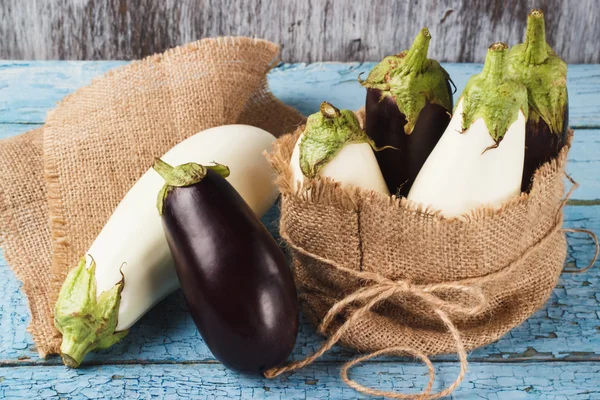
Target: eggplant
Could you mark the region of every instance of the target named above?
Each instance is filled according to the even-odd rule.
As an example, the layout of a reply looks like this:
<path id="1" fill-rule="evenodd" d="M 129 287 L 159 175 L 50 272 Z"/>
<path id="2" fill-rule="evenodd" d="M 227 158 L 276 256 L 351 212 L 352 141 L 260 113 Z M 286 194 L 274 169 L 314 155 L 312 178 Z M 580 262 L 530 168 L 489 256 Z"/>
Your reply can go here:
<path id="1" fill-rule="evenodd" d="M 520 194 L 525 148 L 525 126 L 528 113 L 527 92 L 525 87 L 517 81 L 508 78 L 506 72 L 506 55 L 509 46 L 499 41 L 489 47 L 482 73 L 472 76 L 459 99 L 450 124 L 420 171 L 409 194 L 408 199 L 436 210 L 446 218 L 468 218 L 468 212 L 482 206 L 500 208 L 504 202 Z"/>
<path id="2" fill-rule="evenodd" d="M 365 109 L 366 113 L 365 130 L 378 148 L 387 147 L 394 147 L 376 152 L 376 157 L 390 193 L 406 197 L 418 173 L 450 122 L 453 105 L 451 83 L 449 75 L 438 62 L 427 58 L 427 53 L 431 36 L 427 28 L 423 28 L 416 37 L 410 49 L 393 56 L 386 57 L 371 70 L 367 79 L 359 82 L 367 89 Z"/>
<path id="3" fill-rule="evenodd" d="M 177 274 L 193 319 L 208 347 L 216 358 L 229 368 L 243 373 L 259 373 L 283 363 L 289 356 L 295 344 L 299 320 L 297 294 L 291 271 L 280 248 L 249 206 L 224 177 L 228 175 L 228 168 L 218 164 L 206 167 L 195 163 L 184 164 L 174 168 L 157 158 L 153 167 L 165 180 L 165 185 L 159 194 L 157 207 L 161 215 L 166 238 L 174 260 Z"/>
<path id="4" fill-rule="evenodd" d="M 340 110 L 328 102 L 322 102 L 320 111 L 309 116 L 304 130 L 298 138 L 291 157 L 290 166 L 295 185 L 308 193 L 311 189 L 309 184 L 305 186 L 305 178 L 326 177 L 338 182 L 343 186 L 352 186 L 381 193 L 386 196 L 390 195 L 374 154 L 374 142 L 363 131 L 355 114 L 350 110 Z"/>
<path id="5" fill-rule="evenodd" d="M 513 78 L 521 82 L 527 88 L 530 113 L 526 125 L 526 146 L 521 191 L 528 192 L 531 188 L 533 176 L 538 168 L 545 163 L 557 157 L 561 150 L 568 140 L 568 95 L 566 83 L 567 65 L 553 50 L 546 42 L 544 15 L 540 9 L 534 9 L 529 13 L 528 18 L 525 42 L 514 46 L 509 53 L 508 69 Z"/>
<path id="6" fill-rule="evenodd" d="M 65 365 L 74 368 L 78 367 L 88 352 L 108 348 L 126 336 L 130 327 L 152 307 L 180 286 L 164 233 L 160 216 L 156 212 L 155 194 L 163 185 L 163 180 L 150 168 L 135 183 L 116 208 L 108 221 L 82 258 L 78 266 L 70 270 L 63 284 L 54 309 L 55 326 L 62 335 L 60 353 Z M 226 178 L 260 217 L 270 209 L 277 197 L 278 191 L 272 180 L 274 171 L 262 154 L 271 147 L 275 138 L 268 132 L 256 127 L 245 125 L 223 125 L 202 131 L 181 142 L 164 154 L 163 158 L 171 162 L 191 161 L 208 162 L 216 158 L 233 167 L 235 172 Z"/>

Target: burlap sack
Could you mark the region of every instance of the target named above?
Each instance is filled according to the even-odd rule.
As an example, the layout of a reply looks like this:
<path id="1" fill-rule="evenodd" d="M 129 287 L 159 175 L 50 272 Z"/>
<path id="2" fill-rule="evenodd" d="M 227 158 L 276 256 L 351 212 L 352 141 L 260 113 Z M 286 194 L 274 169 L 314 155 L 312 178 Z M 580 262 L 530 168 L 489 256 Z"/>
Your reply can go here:
<path id="1" fill-rule="evenodd" d="M 443 353 L 458 353 L 462 366 L 460 379 L 440 393 L 431 394 L 431 385 L 421 394 L 422 398 L 435 398 L 447 395 L 458 386 L 466 369 L 466 351 L 492 342 L 526 319 L 546 302 L 561 273 L 566 254 L 566 241 L 562 227 L 563 179 L 569 145 L 565 147 L 557 159 L 543 166 L 536 174 L 531 192 L 509 202 L 499 210 L 482 208 L 471 213 L 468 220 L 446 219 L 406 200 L 357 189 L 345 189 L 330 180 L 313 180 L 310 195 L 294 186 L 289 164 L 294 145 L 302 127 L 296 133 L 279 138 L 269 159 L 279 174 L 277 183 L 282 194 L 280 231 L 292 250 L 294 273 L 305 314 L 329 339 L 317 353 L 307 359 L 269 372 L 270 377 L 307 365 L 337 342 L 363 353 L 412 355 L 423 359 L 433 372 L 427 356 Z M 352 386 L 367 393 L 402 398 L 401 396 L 366 388 L 348 379 L 347 372 L 354 361 L 342 368 L 342 377 Z M 370 358 L 372 354 L 361 357 L 358 361 Z"/>
<path id="2" fill-rule="evenodd" d="M 224 124 L 243 123 L 258 126 L 277 135 L 301 122 L 303 118 L 300 114 L 277 100 L 267 89 L 266 73 L 278 60 L 278 46 L 267 41 L 245 38 L 219 38 L 198 41 L 114 70 L 64 99 L 49 115 L 43 129 L 0 142 L 0 152 L 3 175 L 0 179 L 0 238 L 6 259 L 23 283 L 32 314 L 30 329 L 41 356 L 59 351 L 60 337 L 53 324 L 53 305 L 66 274 L 92 242 L 116 206 L 135 181 L 150 167 L 153 157 L 163 154 L 174 145 L 200 130 Z"/>

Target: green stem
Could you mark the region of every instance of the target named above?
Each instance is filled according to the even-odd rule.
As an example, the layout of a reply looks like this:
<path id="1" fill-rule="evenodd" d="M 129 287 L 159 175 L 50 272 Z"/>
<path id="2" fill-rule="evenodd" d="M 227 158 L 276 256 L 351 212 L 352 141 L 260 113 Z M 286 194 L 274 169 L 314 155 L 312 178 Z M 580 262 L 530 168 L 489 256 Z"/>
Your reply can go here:
<path id="1" fill-rule="evenodd" d="M 91 350 L 92 345 L 93 344 L 86 340 L 81 340 L 75 335 L 65 332 L 63 335 L 60 351 L 62 360 L 65 365 L 71 368 L 78 368 L 80 365 L 85 355 Z"/>
<path id="2" fill-rule="evenodd" d="M 414 40 L 413 43 L 403 59 L 400 75 L 403 76 L 408 74 L 413 71 L 416 73 L 423 71 L 427 58 L 428 49 L 431 38 L 431 34 L 427 28 L 422 28 L 421 30 Z"/>
<path id="3" fill-rule="evenodd" d="M 508 47 L 505 43 L 498 42 L 493 44 L 489 47 L 482 73 L 482 77 L 493 82 L 502 82 L 504 78 L 506 69 L 505 57 Z"/>
<path id="4" fill-rule="evenodd" d="M 159 158 L 155 158 L 152 168 L 164 179 L 166 180 L 170 179 L 170 177 L 174 169 L 171 165 L 165 162 Z"/>
<path id="5" fill-rule="evenodd" d="M 342 115 L 341 114 L 340 110 L 331 104 L 325 101 L 323 101 L 320 107 L 320 111 L 323 116 L 330 119 L 334 118 L 338 118 Z"/>
<path id="6" fill-rule="evenodd" d="M 524 60 L 526 64 L 535 65 L 542 64 L 548 57 L 548 52 L 545 33 L 545 26 L 544 15 L 542 11 L 538 9 L 533 9 L 528 16 L 525 44 Z"/>

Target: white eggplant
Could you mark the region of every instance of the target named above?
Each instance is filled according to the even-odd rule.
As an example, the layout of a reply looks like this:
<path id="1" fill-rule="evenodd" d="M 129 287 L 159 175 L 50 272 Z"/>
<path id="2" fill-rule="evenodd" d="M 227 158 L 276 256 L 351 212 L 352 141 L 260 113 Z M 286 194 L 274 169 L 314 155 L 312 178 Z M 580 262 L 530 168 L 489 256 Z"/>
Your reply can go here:
<path id="1" fill-rule="evenodd" d="M 525 151 L 525 126 L 528 111 L 526 90 L 524 86 L 507 78 L 505 74 L 505 56 L 507 45 L 498 42 L 490 47 L 482 73 L 471 78 L 456 107 L 449 125 L 420 171 L 408 195 L 408 199 L 440 211 L 444 217 L 458 217 L 480 206 L 499 207 L 504 202 L 520 193 Z"/>
<path id="2" fill-rule="evenodd" d="M 344 186 L 354 186 L 388 195 L 390 195 L 373 151 L 374 144 L 362 130 L 353 112 L 349 110 L 339 110 L 327 102 L 323 102 L 319 112 L 309 116 L 305 130 L 298 138 L 290 162 L 293 178 L 296 184 L 301 186 L 306 177 L 313 178 L 317 176 L 330 178 Z"/>
<path id="3" fill-rule="evenodd" d="M 87 352 L 108 347 L 126 335 L 128 329 L 154 305 L 180 286 L 165 237 L 160 216 L 156 211 L 156 196 L 164 184 L 164 180 L 150 168 L 135 184 L 120 203 L 86 254 L 79 266 L 70 272 L 63 285 L 55 310 L 55 324 L 64 336 L 60 351 L 66 365 L 77 367 Z M 273 183 L 273 170 L 263 155 L 264 151 L 270 149 L 275 138 L 265 130 L 245 125 L 228 125 L 205 130 L 179 143 L 162 157 L 165 162 L 175 165 L 191 162 L 207 165 L 215 161 L 229 167 L 231 173 L 227 179 L 260 218 L 268 210 L 277 198 L 277 190 Z"/>

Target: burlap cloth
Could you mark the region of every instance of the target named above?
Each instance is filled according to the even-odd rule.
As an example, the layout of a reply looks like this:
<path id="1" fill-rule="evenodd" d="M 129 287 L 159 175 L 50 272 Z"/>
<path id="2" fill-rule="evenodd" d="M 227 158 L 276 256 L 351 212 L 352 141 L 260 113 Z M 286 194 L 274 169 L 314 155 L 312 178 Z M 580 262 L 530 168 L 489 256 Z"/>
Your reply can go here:
<path id="1" fill-rule="evenodd" d="M 53 326 L 53 305 L 67 272 L 87 249 L 117 205 L 132 185 L 150 166 L 154 157 L 163 154 L 174 145 L 197 132 L 210 127 L 234 123 L 243 123 L 257 126 L 277 135 L 301 122 L 302 116 L 276 99 L 267 88 L 266 73 L 278 60 L 278 47 L 270 42 L 246 38 L 219 38 L 198 41 L 114 70 L 64 99 L 49 115 L 45 127 L 0 142 L 0 245 L 9 264 L 23 283 L 32 317 L 29 329 L 41 356 L 59 352 L 60 336 Z"/>
<path id="2" fill-rule="evenodd" d="M 316 353 L 305 359 L 267 372 L 269 377 L 306 366 L 338 342 L 367 355 L 350 362 L 342 368 L 342 378 L 351 386 L 366 393 L 399 398 L 437 398 L 450 394 L 460 383 L 467 368 L 466 351 L 492 342 L 526 319 L 546 302 L 562 271 L 566 253 L 566 242 L 562 224 L 562 208 L 565 203 L 563 179 L 569 145 L 565 147 L 557 159 L 543 166 L 536 174 L 531 192 L 509 202 L 499 210 L 482 208 L 471 213 L 467 219 L 446 219 L 406 200 L 357 189 L 345 189 L 330 180 L 312 180 L 310 195 L 294 186 L 289 163 L 301 126 L 295 133 L 279 137 L 269 160 L 278 172 L 277 183 L 282 194 L 280 232 L 292 250 L 294 274 L 305 314 L 328 339 Z M 358 362 L 381 354 L 397 354 L 414 356 L 424 361 L 430 370 L 431 380 L 424 392 L 412 396 L 369 389 L 347 378 L 348 369 Z M 431 393 L 434 371 L 427 356 L 442 353 L 457 353 L 461 362 L 460 377 L 442 392 Z"/>

